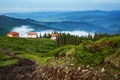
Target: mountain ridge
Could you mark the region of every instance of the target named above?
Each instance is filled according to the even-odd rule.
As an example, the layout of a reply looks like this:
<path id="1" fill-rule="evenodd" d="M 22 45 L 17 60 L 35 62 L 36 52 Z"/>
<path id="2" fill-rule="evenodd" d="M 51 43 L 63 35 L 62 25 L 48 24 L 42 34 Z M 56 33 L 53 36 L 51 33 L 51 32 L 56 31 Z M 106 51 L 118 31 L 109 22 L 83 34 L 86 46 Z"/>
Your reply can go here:
<path id="1" fill-rule="evenodd" d="M 32 19 L 22 19 L 10 17 L 4 15 L 0 15 L 0 32 L 1 34 L 0 35 L 4 35 L 11 31 L 13 28 L 24 25 L 29 26 L 32 28 L 36 29 L 37 31 L 37 28 L 40 32 L 40 30 L 44 30 L 51 29 L 50 27 L 43 25 L 40 24 L 36 21 Z"/>
<path id="2" fill-rule="evenodd" d="M 120 33 L 120 10 L 116 11 L 106 11 L 95 10 L 91 11 L 81 11 L 63 12 L 43 12 L 25 13 L 5 13 L 4 15 L 0 15 L 0 33 L 1 31 L 2 35 L 8 33 L 6 32 L 12 31 L 10 30 L 16 26 L 26 25 L 29 26 L 34 29 L 34 30 L 39 32 L 40 31 L 48 30 L 65 31 L 81 30 L 89 32 L 108 33 L 112 34 L 115 33 Z"/>

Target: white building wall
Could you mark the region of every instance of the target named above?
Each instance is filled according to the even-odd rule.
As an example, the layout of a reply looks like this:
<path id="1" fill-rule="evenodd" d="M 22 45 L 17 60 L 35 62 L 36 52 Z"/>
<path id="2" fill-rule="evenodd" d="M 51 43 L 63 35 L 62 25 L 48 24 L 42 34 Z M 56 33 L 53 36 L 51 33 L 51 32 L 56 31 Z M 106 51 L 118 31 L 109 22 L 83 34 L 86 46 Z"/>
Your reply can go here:
<path id="1" fill-rule="evenodd" d="M 37 35 L 29 35 L 26 37 L 31 38 L 37 38 Z"/>
<path id="2" fill-rule="evenodd" d="M 51 37 L 51 40 L 56 40 L 56 37 Z"/>

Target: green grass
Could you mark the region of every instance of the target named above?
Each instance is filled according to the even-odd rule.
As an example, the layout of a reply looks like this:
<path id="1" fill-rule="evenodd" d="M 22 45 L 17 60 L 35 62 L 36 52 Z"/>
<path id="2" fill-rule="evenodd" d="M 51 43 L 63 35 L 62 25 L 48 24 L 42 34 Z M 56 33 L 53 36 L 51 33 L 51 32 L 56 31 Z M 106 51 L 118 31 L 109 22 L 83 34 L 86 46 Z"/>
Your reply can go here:
<path id="1" fill-rule="evenodd" d="M 9 65 L 17 63 L 18 60 L 11 57 L 5 54 L 0 52 L 0 67 L 2 67 L 9 66 Z"/>
<path id="2" fill-rule="evenodd" d="M 36 53 L 46 53 L 51 50 L 56 48 L 57 46 L 56 42 L 46 38 L 41 38 L 31 39 L 25 38 L 27 39 L 23 38 L 14 38 L 4 37 L 0 37 L 0 48 L 2 48 L 13 51 L 14 52 L 19 52 L 17 51 L 21 52 Z"/>
<path id="3" fill-rule="evenodd" d="M 49 55 L 57 57 L 62 57 L 69 56 L 73 56 L 75 53 L 75 48 L 74 50 L 75 46 L 71 45 L 67 45 L 67 46 L 57 48 L 49 52 Z"/>
<path id="4" fill-rule="evenodd" d="M 5 49 L 10 50 L 17 55 L 19 55 L 24 58 L 29 59 L 41 65 L 45 65 L 49 64 L 51 59 L 54 60 L 56 59 L 54 58 L 64 58 L 62 57 L 70 58 L 74 58 L 76 62 L 80 64 L 87 65 L 96 66 L 102 64 L 100 63 L 104 63 L 105 58 L 111 56 L 109 55 L 115 54 L 115 53 L 120 47 L 120 36 L 115 36 L 113 37 L 103 38 L 95 42 L 91 41 L 84 42 L 77 46 L 69 45 L 61 47 L 57 47 L 57 46 L 56 42 L 46 38 L 27 39 L 23 38 L 16 38 L 0 37 L 0 48 L 4 48 Z M 4 57 L 0 59 L 0 61 L 4 61 L 10 60 L 12 59 L 8 56 L 3 55 L 5 56 Z M 60 60 L 61 64 L 63 62 L 64 64 L 66 59 L 64 60 Z M 116 58 L 118 57 L 116 56 L 115 56 Z M 0 63 L 4 64 L 2 62 Z M 0 56 L 1 58 L 1 53 Z M 111 57 L 110 59 L 112 60 Z M 5 62 L 8 63 L 10 62 Z M 58 61 L 59 63 L 59 60 Z M 54 64 L 54 61 L 53 62 Z"/>
<path id="5" fill-rule="evenodd" d="M 44 57 L 39 56 L 41 55 L 36 54 L 32 54 L 24 53 L 25 54 L 20 54 L 18 55 L 24 58 L 29 59 L 40 65 L 44 65 L 49 63 L 46 62 L 50 59 L 54 59 L 54 57 L 46 57 L 48 56 Z"/>
<path id="6" fill-rule="evenodd" d="M 110 56 L 111 54 L 115 55 L 115 53 L 120 47 L 120 36 L 115 36 L 113 37 L 103 38 L 95 42 L 91 41 L 85 41 L 79 45 L 77 46 L 68 45 L 63 47 L 60 47 L 49 52 L 51 53 L 48 53 L 52 56 L 59 57 L 59 58 L 68 56 L 69 57 L 74 57 L 76 62 L 82 65 L 86 65 L 95 66 L 99 65 L 103 63 L 105 63 L 105 58 Z M 113 64 L 116 63 L 117 64 L 119 61 L 120 63 L 119 59 L 119 54 L 118 55 L 118 56 L 113 57 L 113 60 L 111 57 L 109 61 L 115 66 L 115 64 Z M 112 63 L 112 60 L 114 62 L 114 63 Z M 117 59 L 117 61 L 114 61 L 115 60 Z M 117 51 L 118 54 L 120 52 L 120 51 L 118 53 Z"/>
<path id="7" fill-rule="evenodd" d="M 1 61 L 0 62 L 0 67 L 3 67 L 8 66 L 14 64 L 18 62 L 18 60 L 14 59 L 9 59 L 11 60 Z"/>
<path id="8" fill-rule="evenodd" d="M 54 57 L 47 57 L 46 54 L 47 53 L 51 50 L 55 49 L 56 47 L 57 49 L 57 45 L 56 42 L 51 40 L 47 38 L 37 38 L 33 39 L 27 38 L 11 38 L 4 36 L 5 37 L 0 37 L 0 48 L 2 48 L 8 50 L 9 50 L 17 55 L 20 55 L 21 57 L 29 59 L 34 61 L 38 63 L 39 64 L 45 64 L 48 59 L 52 58 Z M 10 66 L 8 65 L 17 63 L 17 60 L 12 58 L 12 57 L 6 55 L 2 53 L 0 53 L 0 66 Z M 43 57 L 44 56 L 46 57 Z"/>

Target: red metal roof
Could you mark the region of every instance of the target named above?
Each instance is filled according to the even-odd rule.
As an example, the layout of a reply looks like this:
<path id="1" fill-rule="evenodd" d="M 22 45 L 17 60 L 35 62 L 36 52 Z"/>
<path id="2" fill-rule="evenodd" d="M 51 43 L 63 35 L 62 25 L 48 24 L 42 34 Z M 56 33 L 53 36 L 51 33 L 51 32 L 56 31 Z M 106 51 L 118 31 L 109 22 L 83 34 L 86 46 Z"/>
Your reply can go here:
<path id="1" fill-rule="evenodd" d="M 37 35 L 37 33 L 35 32 L 29 32 L 28 35 Z"/>
<path id="2" fill-rule="evenodd" d="M 59 34 L 53 34 L 50 36 L 55 37 L 59 36 Z"/>
<path id="3" fill-rule="evenodd" d="M 13 35 L 20 34 L 17 32 L 11 32 L 7 34 Z"/>

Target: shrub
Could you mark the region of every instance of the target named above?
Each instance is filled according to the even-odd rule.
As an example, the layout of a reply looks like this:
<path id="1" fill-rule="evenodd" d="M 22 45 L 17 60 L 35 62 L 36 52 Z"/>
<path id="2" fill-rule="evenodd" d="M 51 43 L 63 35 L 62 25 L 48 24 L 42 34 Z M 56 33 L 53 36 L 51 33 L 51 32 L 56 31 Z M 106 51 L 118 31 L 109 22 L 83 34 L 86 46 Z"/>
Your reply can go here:
<path id="1" fill-rule="evenodd" d="M 96 46 L 95 48 L 93 43 L 90 44 L 90 42 L 87 46 L 83 44 L 80 45 L 75 48 L 75 57 L 77 62 L 84 65 L 88 65 L 88 64 L 92 66 L 95 66 L 101 64 L 103 61 L 104 63 L 104 58 L 110 54 L 110 53 L 109 49 L 105 48 L 101 51 L 100 52 L 97 48 L 96 50 Z"/>
<path id="2" fill-rule="evenodd" d="M 104 59 L 105 63 L 112 65 L 116 67 L 120 68 L 120 47 L 115 53 L 108 56 Z"/>
<path id="3" fill-rule="evenodd" d="M 74 46 L 70 45 L 62 47 L 52 50 L 49 54 L 49 55 L 57 57 L 62 57 L 69 56 L 73 56 L 74 54 Z"/>

